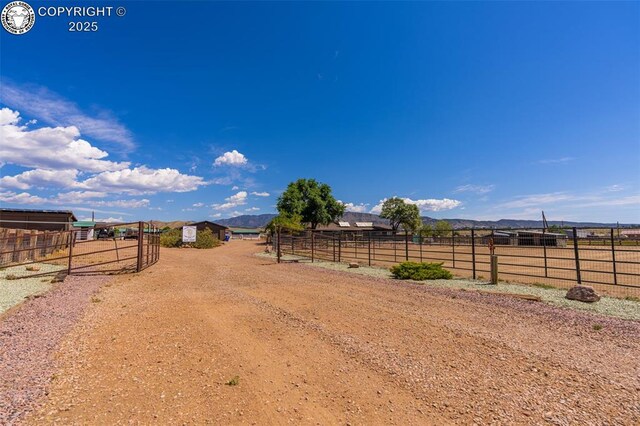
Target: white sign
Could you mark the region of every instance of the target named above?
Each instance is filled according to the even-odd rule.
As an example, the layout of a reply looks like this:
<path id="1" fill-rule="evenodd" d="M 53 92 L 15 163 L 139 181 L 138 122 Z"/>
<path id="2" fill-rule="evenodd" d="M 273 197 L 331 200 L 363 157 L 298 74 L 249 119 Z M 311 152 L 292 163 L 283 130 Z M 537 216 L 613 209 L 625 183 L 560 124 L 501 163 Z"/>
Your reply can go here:
<path id="1" fill-rule="evenodd" d="M 183 226 L 182 231 L 182 242 L 186 243 L 189 242 L 196 242 L 196 226 Z"/>

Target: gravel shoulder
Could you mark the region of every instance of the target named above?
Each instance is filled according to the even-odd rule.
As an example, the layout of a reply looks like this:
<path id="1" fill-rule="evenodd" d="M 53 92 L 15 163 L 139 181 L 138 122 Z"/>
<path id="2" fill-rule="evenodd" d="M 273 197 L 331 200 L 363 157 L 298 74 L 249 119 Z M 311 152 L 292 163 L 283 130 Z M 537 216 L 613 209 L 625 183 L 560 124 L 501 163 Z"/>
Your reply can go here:
<path id="1" fill-rule="evenodd" d="M 63 269 L 58 265 L 54 265 L 43 263 L 36 263 L 29 266 L 38 268 L 40 270 L 31 272 L 27 270 L 24 265 L 11 266 L 0 270 L 0 315 L 9 309 L 21 303 L 28 297 L 41 294 L 47 291 L 51 288 L 51 282 L 55 273 Z M 51 275 L 28 278 L 23 278 L 15 280 L 6 278 L 12 276 L 23 276 L 31 274 L 41 274 L 44 273 L 50 273 Z"/>
<path id="2" fill-rule="evenodd" d="M 61 363 L 44 406 L 27 419 L 30 424 L 93 424 L 148 423 L 349 424 L 638 424 L 640 420 L 640 323 L 510 298 L 414 284 L 330 270 L 304 264 L 277 264 L 271 259 L 254 255 L 264 247 L 251 242 L 234 242 L 213 250 L 163 249 L 159 263 L 135 276 L 117 276 L 110 287 L 104 287 L 74 331 L 65 339 L 58 354 Z M 603 328 L 594 330 L 594 317 Z"/>
<path id="3" fill-rule="evenodd" d="M 597 303 L 586 303 L 565 299 L 566 289 L 546 288 L 522 284 L 513 284 L 506 282 L 500 282 L 496 285 L 492 285 L 486 281 L 465 279 L 454 279 L 450 280 L 413 281 L 407 280 L 402 282 L 423 285 L 433 288 L 479 291 L 493 293 L 523 294 L 540 297 L 543 302 L 557 306 L 609 316 L 632 320 L 640 321 L 640 302 L 605 296 Z M 349 268 L 348 263 L 341 263 L 321 261 L 310 263 L 309 259 L 292 256 L 285 256 L 284 260 L 290 261 L 295 260 L 302 262 L 306 265 L 352 274 L 356 274 L 376 278 L 395 280 L 388 269 L 377 267 L 361 266 L 357 268 Z M 258 253 L 258 256 L 275 259 L 275 253 Z"/>
<path id="4" fill-rule="evenodd" d="M 28 413 L 41 406 L 51 384 L 55 379 L 55 372 L 59 364 L 55 354 L 64 338 L 73 328 L 89 303 L 91 298 L 109 278 L 105 277 L 83 277 L 71 276 L 63 282 L 38 288 L 38 294 L 0 316 L 0 424 L 7 425 L 20 423 Z M 50 287 L 49 291 L 41 292 Z"/>

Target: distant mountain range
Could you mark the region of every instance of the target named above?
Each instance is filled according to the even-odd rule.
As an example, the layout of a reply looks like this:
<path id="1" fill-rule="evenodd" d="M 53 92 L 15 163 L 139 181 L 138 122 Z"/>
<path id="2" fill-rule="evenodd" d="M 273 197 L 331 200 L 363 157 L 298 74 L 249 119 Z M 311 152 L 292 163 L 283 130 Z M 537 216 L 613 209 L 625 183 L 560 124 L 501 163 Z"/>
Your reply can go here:
<path id="1" fill-rule="evenodd" d="M 454 229 L 468 228 L 542 228 L 544 223 L 540 220 L 530 220 L 502 219 L 495 221 L 483 221 L 467 219 L 442 219 L 452 225 Z M 233 227 L 261 228 L 265 226 L 276 214 L 262 214 L 260 215 L 243 215 L 227 219 L 219 220 L 215 222 L 226 226 Z M 388 224 L 388 220 L 381 218 L 377 215 L 368 213 L 364 213 L 346 212 L 341 220 L 351 222 L 372 222 L 375 224 Z M 616 227 L 617 223 L 577 222 L 555 221 L 548 221 L 548 225 L 554 225 L 570 227 Z M 440 220 L 425 216 L 421 218 L 425 224 L 432 224 Z M 621 227 L 630 227 L 639 225 L 620 224 Z"/>

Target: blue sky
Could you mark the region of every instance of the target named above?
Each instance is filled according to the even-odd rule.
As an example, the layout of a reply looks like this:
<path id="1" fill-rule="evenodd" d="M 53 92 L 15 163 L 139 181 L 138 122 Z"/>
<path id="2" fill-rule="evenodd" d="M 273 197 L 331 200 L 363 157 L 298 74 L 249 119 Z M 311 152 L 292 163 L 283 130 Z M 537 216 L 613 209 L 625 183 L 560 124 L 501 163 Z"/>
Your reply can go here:
<path id="1" fill-rule="evenodd" d="M 126 6 L 126 16 L 93 18 L 40 17 L 28 33 L 17 36 L 1 30 L 0 93 L 2 130 L 0 200 L 3 207 L 73 209 L 79 217 L 95 213 L 99 219 L 213 220 L 243 214 L 272 213 L 278 196 L 288 183 L 303 176 L 331 184 L 336 198 L 348 204 L 349 210 L 375 212 L 383 199 L 397 195 L 417 204 L 424 215 L 439 218 L 501 219 L 512 218 L 538 219 L 543 209 L 549 220 L 640 222 L 640 3 L 636 2 L 294 3 L 135 2 L 103 3 L 85 2 L 81 5 Z M 98 32 L 76 33 L 67 31 L 69 21 L 98 21 Z M 77 5 L 70 2 L 29 2 L 36 9 L 43 5 Z"/>

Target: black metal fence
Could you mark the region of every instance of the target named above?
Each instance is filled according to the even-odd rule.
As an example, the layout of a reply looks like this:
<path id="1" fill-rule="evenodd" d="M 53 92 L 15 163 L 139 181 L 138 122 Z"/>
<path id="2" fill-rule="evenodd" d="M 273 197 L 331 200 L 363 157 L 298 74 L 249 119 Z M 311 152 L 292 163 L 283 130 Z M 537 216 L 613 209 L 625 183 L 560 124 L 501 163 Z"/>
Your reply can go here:
<path id="1" fill-rule="evenodd" d="M 283 234 L 274 240 L 274 249 L 283 256 L 290 255 L 316 260 L 339 262 L 354 262 L 374 266 L 389 266 L 405 261 L 428 262 L 440 262 L 458 276 L 481 280 L 488 279 L 491 271 L 491 255 L 498 256 L 499 278 L 504 281 L 534 284 L 547 284 L 559 287 L 569 287 L 578 283 L 592 285 L 604 293 L 620 296 L 640 296 L 640 240 L 620 237 L 616 229 L 596 229 L 582 230 L 573 228 L 566 233 L 552 233 L 545 230 L 485 230 L 469 229 L 455 230 L 445 235 L 427 237 L 416 235 L 371 231 L 349 232 L 306 232 L 295 235 Z"/>
<path id="2" fill-rule="evenodd" d="M 68 275 L 111 274 L 133 272 L 139 272 L 159 261 L 160 239 L 158 230 L 145 221 L 131 223 L 107 224 L 84 228 L 75 228 L 64 231 L 34 231 L 6 228 L 0 228 L 0 268 L 18 267 L 13 269 L 17 272 L 11 274 L 13 279 L 42 276 L 60 273 Z"/>

